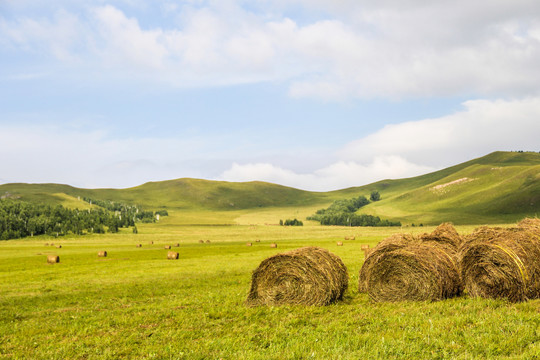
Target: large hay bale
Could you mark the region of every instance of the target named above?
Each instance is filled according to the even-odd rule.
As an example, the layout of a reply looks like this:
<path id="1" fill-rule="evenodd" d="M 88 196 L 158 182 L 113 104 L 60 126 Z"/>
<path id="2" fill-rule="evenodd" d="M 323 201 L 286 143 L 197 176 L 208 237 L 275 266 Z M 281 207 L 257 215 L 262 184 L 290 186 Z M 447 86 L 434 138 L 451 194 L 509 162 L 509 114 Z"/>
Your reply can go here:
<path id="1" fill-rule="evenodd" d="M 275 255 L 263 260 L 256 270 L 252 274 L 251 288 L 246 303 L 251 306 L 266 305 L 300 304 L 305 305 L 326 305 L 341 300 L 348 285 L 348 270 L 339 257 L 322 248 L 314 247 L 306 247 Z"/>
<path id="2" fill-rule="evenodd" d="M 99 251 L 98 253 L 98 257 L 107 257 L 107 251 Z"/>
<path id="3" fill-rule="evenodd" d="M 59 256 L 57 255 L 48 255 L 47 258 L 47 263 L 52 264 L 59 263 L 60 261 Z"/>
<path id="4" fill-rule="evenodd" d="M 366 259 L 360 271 L 359 288 L 360 292 L 367 292 L 373 301 L 401 301 L 405 300 L 426 301 L 441 300 L 459 295 L 463 289 L 458 266 L 458 246 L 462 241 L 460 236 L 450 224 L 442 224 L 432 233 L 418 236 L 398 234 L 384 240 L 370 251 L 365 251 Z"/>
<path id="5" fill-rule="evenodd" d="M 506 299 L 512 302 L 516 302 L 540 298 L 540 232 L 536 231 L 526 224 L 519 223 L 517 228 L 496 228 L 482 227 L 475 230 L 467 239 L 460 251 L 460 269 L 466 293 L 473 297 L 494 298 Z"/>
<path id="6" fill-rule="evenodd" d="M 178 252 L 170 251 L 169 251 L 167 255 L 167 259 L 168 259 L 172 260 L 177 259 L 179 258 L 179 254 Z"/>

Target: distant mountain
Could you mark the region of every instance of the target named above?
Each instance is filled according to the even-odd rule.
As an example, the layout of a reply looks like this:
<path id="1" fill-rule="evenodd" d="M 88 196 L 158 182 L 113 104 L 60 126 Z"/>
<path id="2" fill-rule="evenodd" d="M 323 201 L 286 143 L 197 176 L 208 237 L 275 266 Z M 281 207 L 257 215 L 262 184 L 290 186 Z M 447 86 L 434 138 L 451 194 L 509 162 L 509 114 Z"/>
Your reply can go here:
<path id="1" fill-rule="evenodd" d="M 452 221 L 457 224 L 506 222 L 540 214 L 540 154 L 531 152 L 495 152 L 486 156 L 435 172 L 413 178 L 381 181 L 368 185 L 329 192 L 311 192 L 263 182 L 248 182 L 240 183 L 191 179 L 181 179 L 148 183 L 128 189 L 82 189 L 60 184 L 0 184 L 0 197 L 18 198 L 22 200 L 83 208 L 89 205 L 78 199 L 85 197 L 140 205 L 149 209 L 165 208 L 183 210 L 237 210 L 273 207 L 301 207 L 326 206 L 334 200 L 351 198 L 361 195 L 368 196 L 375 189 L 381 194 L 381 200 L 362 207 L 361 212 L 407 223 L 435 224 L 444 221 Z"/>

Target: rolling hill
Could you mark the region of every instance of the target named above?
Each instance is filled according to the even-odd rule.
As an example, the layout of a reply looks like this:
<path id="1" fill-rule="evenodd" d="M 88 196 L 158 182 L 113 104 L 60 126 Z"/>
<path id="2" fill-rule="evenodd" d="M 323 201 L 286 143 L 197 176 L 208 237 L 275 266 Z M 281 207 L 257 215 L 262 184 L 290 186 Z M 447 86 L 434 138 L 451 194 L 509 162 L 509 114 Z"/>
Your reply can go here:
<path id="1" fill-rule="evenodd" d="M 136 187 L 124 189 L 82 189 L 60 184 L 27 184 L 17 183 L 0 185 L 0 196 L 20 199 L 25 201 L 64 205 L 70 207 L 86 208 L 90 205 L 78 199 L 83 197 L 137 204 L 149 209 L 165 208 L 188 212 L 197 210 L 212 211 L 222 211 L 241 210 L 258 211 L 269 208 L 308 208 L 325 207 L 334 200 L 351 198 L 361 195 L 369 195 L 372 190 L 379 190 L 382 199 L 363 208 L 359 212 L 408 223 L 434 224 L 444 221 L 452 221 L 457 224 L 511 222 L 526 216 L 535 216 L 540 213 L 540 154 L 531 152 L 494 152 L 486 156 L 418 177 L 395 180 L 384 180 L 368 185 L 329 192 L 311 192 L 263 182 L 236 183 L 193 179 L 181 179 L 147 183 Z"/>

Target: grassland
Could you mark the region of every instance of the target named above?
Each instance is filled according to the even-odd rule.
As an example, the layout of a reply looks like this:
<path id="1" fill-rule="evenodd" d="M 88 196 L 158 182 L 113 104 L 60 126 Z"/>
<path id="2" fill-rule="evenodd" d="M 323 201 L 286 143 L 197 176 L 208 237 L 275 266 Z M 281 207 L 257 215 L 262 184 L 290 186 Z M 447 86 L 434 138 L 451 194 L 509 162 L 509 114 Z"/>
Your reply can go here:
<path id="1" fill-rule="evenodd" d="M 263 224 L 273 218 L 286 216 L 288 209 L 268 209 L 260 218 L 248 212 L 233 212 L 193 213 L 191 220 L 206 216 L 207 224 L 190 225 L 183 211 L 172 212 L 169 218 L 156 224 L 139 224 L 139 235 L 126 231 L 113 235 L 92 235 L 54 239 L 45 237 L 0 242 L 0 358 L 11 359 L 331 359 L 378 359 L 399 358 L 422 359 L 535 359 L 540 353 L 540 300 L 518 304 L 465 297 L 433 303 L 414 303 L 376 304 L 357 291 L 358 273 L 363 261 L 362 243 L 374 244 L 399 229 L 391 228 L 369 228 L 325 227 L 309 223 L 302 227 L 283 227 Z M 350 286 L 343 302 L 323 308 L 295 306 L 249 308 L 243 305 L 249 288 L 251 273 L 263 259 L 278 252 L 308 245 L 317 245 L 328 249 L 342 258 L 349 270 Z M 180 260 L 167 260 L 164 245 L 179 243 Z M 44 256 L 54 253 L 60 255 L 60 264 L 47 265 Z M 337 248 L 336 241 L 355 234 L 356 238 Z M 402 229 L 407 232 L 431 231 L 431 227 Z M 474 226 L 461 226 L 457 229 L 463 233 L 471 232 Z M 97 258 L 98 250 L 108 250 L 108 258 Z M 61 249 L 44 246 L 47 241 L 63 245 Z M 269 242 L 277 242 L 278 249 L 269 248 Z M 198 240 L 211 240 L 202 245 Z"/>

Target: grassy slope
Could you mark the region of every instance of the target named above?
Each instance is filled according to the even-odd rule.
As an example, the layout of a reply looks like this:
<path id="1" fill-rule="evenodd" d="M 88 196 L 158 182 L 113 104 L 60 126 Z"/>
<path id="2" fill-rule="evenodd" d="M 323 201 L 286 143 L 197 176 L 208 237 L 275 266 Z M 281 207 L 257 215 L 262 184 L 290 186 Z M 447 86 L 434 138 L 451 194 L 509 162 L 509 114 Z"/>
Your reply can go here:
<path id="1" fill-rule="evenodd" d="M 295 217 L 304 218 L 315 210 L 329 205 L 333 200 L 369 195 L 372 190 L 379 190 L 383 200 L 363 208 L 361 212 L 401 221 L 406 224 L 413 223 L 435 224 L 444 221 L 452 221 L 456 223 L 488 223 L 513 221 L 527 215 L 532 216 L 540 213 L 540 153 L 520 153 L 496 152 L 486 156 L 432 173 L 408 179 L 380 181 L 369 185 L 324 193 L 304 191 L 278 185 L 261 182 L 234 183 L 189 179 L 182 179 L 147 183 L 130 189 L 79 189 L 67 185 L 49 184 L 12 184 L 0 185 L 0 195 L 8 192 L 25 200 L 55 204 L 60 203 L 66 206 L 80 208 L 87 205 L 76 199 L 83 196 L 139 204 L 150 209 L 163 208 L 184 210 L 183 223 L 211 223 L 216 219 L 223 222 L 253 223 L 250 218 L 264 219 L 265 223 L 276 223 L 280 218 Z M 441 185 L 463 178 L 475 180 L 445 187 L 443 191 L 433 191 L 434 186 Z"/>

